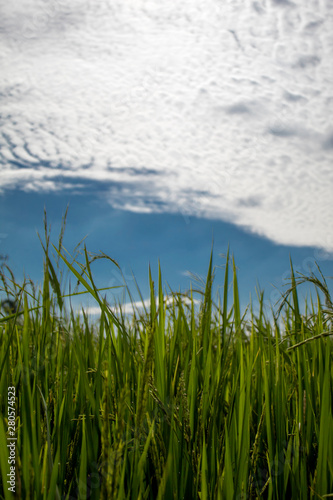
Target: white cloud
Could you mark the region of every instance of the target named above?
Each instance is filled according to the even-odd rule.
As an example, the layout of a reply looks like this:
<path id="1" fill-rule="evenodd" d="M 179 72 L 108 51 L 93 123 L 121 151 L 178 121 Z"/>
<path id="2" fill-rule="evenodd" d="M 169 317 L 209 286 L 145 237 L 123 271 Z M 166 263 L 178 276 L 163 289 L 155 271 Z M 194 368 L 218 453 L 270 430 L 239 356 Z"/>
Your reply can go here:
<path id="1" fill-rule="evenodd" d="M 120 307 L 123 314 L 133 314 L 134 311 L 139 312 L 143 312 L 145 307 L 149 312 L 150 308 L 150 298 L 148 298 L 143 301 L 127 302 L 119 306 L 119 304 L 110 307 L 111 311 L 117 314 L 120 312 Z M 85 313 L 89 315 L 94 316 L 100 315 L 101 311 L 100 306 L 85 306 L 84 309 Z M 171 296 L 165 296 L 164 299 L 167 306 L 172 306 L 173 302 L 175 299 Z M 191 306 L 191 302 L 190 298 L 184 296 L 182 299 L 182 303 L 185 305 Z M 198 306 L 201 302 L 197 299 L 193 299 L 194 306 Z M 156 297 L 156 303 L 158 306 L 158 297 Z M 82 314 L 82 308 L 79 313 Z M 174 303 L 177 304 L 177 302 Z"/>
<path id="2" fill-rule="evenodd" d="M 15 187 L 30 190 L 76 189 L 91 180 L 110 183 L 109 203 L 114 206 L 139 212 L 170 211 L 231 221 L 280 243 L 318 246 L 332 251 L 333 232 L 331 223 L 333 182 L 332 159 L 332 64 L 333 40 L 332 31 L 333 9 L 329 2 L 256 1 L 251 4 L 238 1 L 198 0 L 159 2 L 155 0 L 119 0 L 99 2 L 76 0 L 70 3 L 58 0 L 51 5 L 42 0 L 21 0 L 2 6 L 0 94 L 3 102 L 0 130 L 1 191 Z"/>

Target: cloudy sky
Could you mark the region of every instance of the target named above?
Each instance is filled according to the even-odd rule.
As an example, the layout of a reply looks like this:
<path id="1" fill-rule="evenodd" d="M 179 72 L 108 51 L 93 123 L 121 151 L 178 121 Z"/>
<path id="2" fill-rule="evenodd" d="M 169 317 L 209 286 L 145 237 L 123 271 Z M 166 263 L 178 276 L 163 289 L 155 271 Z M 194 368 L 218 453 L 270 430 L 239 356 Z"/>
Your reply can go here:
<path id="1" fill-rule="evenodd" d="M 54 0 L 19 0 L 2 5 L 0 19 L 0 95 L 1 99 L 0 144 L 1 251 L 9 251 L 27 269 L 29 252 L 19 253 L 16 228 L 31 233 L 43 218 L 42 209 L 44 203 L 58 222 L 68 202 L 73 205 L 72 235 L 91 234 L 93 244 L 100 242 L 113 247 L 102 250 L 121 255 L 124 266 L 141 268 L 165 254 L 168 270 L 179 269 L 173 276 L 176 287 L 188 264 L 201 271 L 203 254 L 207 264 L 212 237 L 221 244 L 217 251 L 226 252 L 228 242 L 243 264 L 245 277 L 252 271 L 269 281 L 281 276 L 288 265 L 287 256 L 291 253 L 303 268 L 305 259 L 321 258 L 328 270 L 332 268 L 333 235 L 332 216 L 333 182 L 333 3 L 329 0 L 162 0 Z M 283 253 L 283 264 L 277 264 L 277 252 Z"/>

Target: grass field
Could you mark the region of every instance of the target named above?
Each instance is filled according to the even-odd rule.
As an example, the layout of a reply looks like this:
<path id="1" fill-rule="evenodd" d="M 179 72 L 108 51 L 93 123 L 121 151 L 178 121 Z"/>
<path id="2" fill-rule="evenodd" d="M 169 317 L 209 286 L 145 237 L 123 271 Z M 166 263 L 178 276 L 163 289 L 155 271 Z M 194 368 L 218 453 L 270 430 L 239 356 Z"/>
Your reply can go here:
<path id="1" fill-rule="evenodd" d="M 56 246 L 52 246 L 46 226 L 44 244 L 44 280 L 40 290 L 29 281 L 18 287 L 9 269 L 2 268 L 2 295 L 19 299 L 17 311 L 8 311 L 0 318 L 0 464 L 1 474 L 0 497 L 7 499 L 202 499 L 316 499 L 333 497 L 332 335 L 333 306 L 324 277 L 319 274 L 307 277 L 314 284 L 314 299 L 309 299 L 304 315 L 300 311 L 298 295 L 299 284 L 304 278 L 291 274 L 290 288 L 281 299 L 280 307 L 269 320 L 263 306 L 263 295 L 259 294 L 260 312 L 240 310 L 236 267 L 228 253 L 221 297 L 215 300 L 212 291 L 214 268 L 210 259 L 205 286 L 201 294 L 190 292 L 187 300 L 176 292 L 166 301 L 161 274 L 155 285 L 150 277 L 151 306 L 130 316 L 114 312 L 93 282 L 92 262 L 106 255 L 92 256 L 85 250 L 74 259 L 62 247 L 62 233 Z M 94 322 L 71 309 L 68 294 L 88 292 L 100 305 L 100 319 Z M 77 291 L 66 291 L 65 269 L 80 285 Z M 14 463 L 15 493 L 10 492 L 10 460 Z M 8 441 L 11 431 L 17 440 Z"/>

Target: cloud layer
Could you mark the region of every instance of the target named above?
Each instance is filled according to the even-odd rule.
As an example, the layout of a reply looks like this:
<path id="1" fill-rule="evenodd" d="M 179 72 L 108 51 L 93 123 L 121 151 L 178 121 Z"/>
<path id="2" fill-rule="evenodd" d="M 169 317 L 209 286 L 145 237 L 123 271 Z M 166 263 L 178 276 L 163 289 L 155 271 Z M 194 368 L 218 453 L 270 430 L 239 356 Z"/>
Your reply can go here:
<path id="1" fill-rule="evenodd" d="M 1 23 L 0 132 L 1 190 L 20 188 L 27 191 L 84 190 L 91 179 L 103 183 L 103 194 L 114 207 L 143 212 L 176 212 L 231 221 L 279 243 L 318 246 L 332 251 L 333 138 L 332 109 L 333 4 L 327 0 L 268 1 L 171 0 L 162 3 L 157 0 L 119 0 L 96 2 L 91 0 L 57 1 L 51 5 L 43 0 L 20 0 L 2 7 Z"/>

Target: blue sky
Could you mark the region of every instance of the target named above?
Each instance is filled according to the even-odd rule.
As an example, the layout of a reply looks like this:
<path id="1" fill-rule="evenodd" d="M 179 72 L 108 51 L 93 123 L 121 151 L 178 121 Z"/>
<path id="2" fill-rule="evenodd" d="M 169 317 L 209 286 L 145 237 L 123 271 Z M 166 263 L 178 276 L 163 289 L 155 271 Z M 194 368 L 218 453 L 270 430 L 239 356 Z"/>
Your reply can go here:
<path id="1" fill-rule="evenodd" d="M 265 290 L 266 303 L 275 304 L 284 290 L 290 276 L 289 255 L 293 260 L 295 270 L 304 273 L 314 270 L 314 264 L 316 260 L 326 276 L 332 275 L 332 254 L 314 247 L 293 247 L 275 244 L 267 239 L 244 231 L 233 224 L 216 220 L 171 214 L 143 214 L 114 209 L 106 202 L 99 191 L 88 188 L 85 194 L 70 195 L 58 193 L 45 195 L 41 193 L 25 193 L 19 190 L 8 191 L 0 198 L 2 231 L 0 243 L 0 252 L 9 256 L 8 264 L 12 267 L 20 283 L 24 274 L 41 283 L 43 270 L 43 252 L 36 232 L 43 236 L 43 209 L 47 210 L 48 223 L 51 227 L 51 242 L 57 244 L 62 217 L 69 202 L 69 210 L 63 246 L 72 254 L 77 243 L 84 238 L 88 250 L 96 253 L 103 251 L 118 262 L 136 299 L 132 272 L 136 277 L 144 298 L 149 297 L 148 278 L 148 267 L 150 263 L 154 278 L 157 282 L 158 261 L 160 260 L 166 292 L 169 284 L 173 291 L 188 291 L 191 282 L 188 272 L 193 272 L 204 278 L 207 272 L 211 248 L 213 243 L 214 264 L 221 267 L 216 270 L 216 290 L 223 285 L 225 257 L 229 244 L 236 261 L 243 310 L 249 302 L 251 293 L 254 304 L 256 303 L 256 286 Z M 122 280 L 117 268 L 110 263 L 96 262 L 93 266 L 95 281 L 101 287 L 112 287 L 122 285 Z M 107 294 L 110 302 L 122 300 L 122 289 L 118 288 Z M 82 299 L 74 301 L 77 306 L 81 304 L 85 306 L 89 303 Z M 89 307 L 95 307 L 90 300 Z M 197 284 L 192 281 L 194 289 Z"/>
<path id="2" fill-rule="evenodd" d="M 332 216 L 333 182 L 333 96 L 333 4 L 327 1 L 229 0 L 192 0 L 160 2 L 156 0 L 115 0 L 111 3 L 82 0 L 46 2 L 23 0 L 3 5 L 0 26 L 0 89 L 1 105 L 0 128 L 0 253 L 7 253 L 18 275 L 25 273 L 40 280 L 41 256 L 36 230 L 42 231 L 43 209 L 45 205 L 55 240 L 66 205 L 70 204 L 65 243 L 70 250 L 85 235 L 89 251 L 101 250 L 118 260 L 129 280 L 132 270 L 146 295 L 148 262 L 155 271 L 160 258 L 164 276 L 174 289 L 189 287 L 188 271 L 205 275 L 213 236 L 215 263 L 221 265 L 229 243 L 239 269 L 242 301 L 245 305 L 258 280 L 274 303 L 277 297 L 270 283 L 281 289 L 289 268 L 290 253 L 297 269 L 304 273 L 317 260 L 326 275 L 332 275 L 333 239 Z M 118 282 L 111 269 L 96 264 L 96 278 L 104 287 Z"/>

